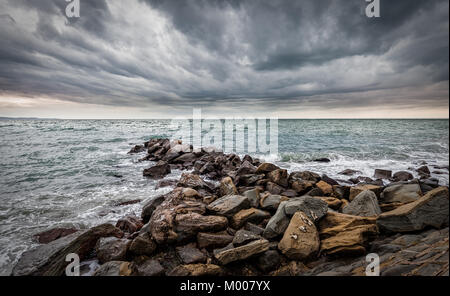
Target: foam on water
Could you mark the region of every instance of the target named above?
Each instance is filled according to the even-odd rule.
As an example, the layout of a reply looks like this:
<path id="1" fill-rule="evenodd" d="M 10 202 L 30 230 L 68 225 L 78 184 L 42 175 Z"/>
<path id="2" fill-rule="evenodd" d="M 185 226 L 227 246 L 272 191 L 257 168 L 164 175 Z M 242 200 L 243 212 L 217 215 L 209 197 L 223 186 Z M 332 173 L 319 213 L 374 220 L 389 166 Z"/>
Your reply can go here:
<path id="1" fill-rule="evenodd" d="M 150 166 L 150 162 L 137 162 L 145 153 L 134 155 L 126 154 L 133 145 L 140 144 L 152 137 L 170 137 L 175 132 L 167 120 L 12 120 L 0 122 L 0 155 L 0 275 L 8 274 L 22 252 L 37 245 L 32 235 L 56 227 L 75 227 L 83 229 L 102 223 L 114 223 L 120 218 L 128 214 L 139 215 L 143 204 L 161 194 L 167 193 L 171 188 L 154 189 L 156 182 L 142 177 L 142 170 Z M 252 155 L 286 168 L 290 171 L 308 170 L 343 179 L 349 178 L 337 174 L 341 171 L 348 168 L 362 171 L 362 175 L 372 177 L 375 167 L 396 171 L 419 167 L 425 161 L 434 172 L 433 165 L 448 165 L 448 145 L 449 131 L 448 120 L 279 120 L 279 153 L 270 155 Z M 448 170 L 442 169 L 443 174 L 432 174 L 443 184 L 448 184 Z M 118 207 L 119 202 L 141 199 L 141 203 Z M 329 163 L 312 162 L 312 159 L 326 157 L 332 159 Z M 167 178 L 178 179 L 182 172 L 175 170 Z"/>

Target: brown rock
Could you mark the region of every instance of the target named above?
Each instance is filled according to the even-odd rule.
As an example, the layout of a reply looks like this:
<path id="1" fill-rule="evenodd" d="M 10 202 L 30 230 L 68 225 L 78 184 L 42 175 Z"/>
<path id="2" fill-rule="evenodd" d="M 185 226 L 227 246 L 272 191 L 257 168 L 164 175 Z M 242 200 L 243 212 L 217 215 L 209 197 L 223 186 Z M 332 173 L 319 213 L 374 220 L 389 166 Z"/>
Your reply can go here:
<path id="1" fill-rule="evenodd" d="M 331 195 L 329 194 L 333 193 L 333 189 L 332 185 L 329 184 L 322 180 L 315 184 L 325 195 Z"/>
<path id="2" fill-rule="evenodd" d="M 327 197 L 315 196 L 315 198 L 318 198 L 326 202 L 331 209 L 337 210 L 341 207 L 342 203 L 342 202 L 340 199 L 332 197 Z"/>
<path id="3" fill-rule="evenodd" d="M 110 261 L 123 261 L 126 259 L 126 255 L 131 241 L 126 239 L 121 239 L 113 237 L 105 237 L 98 240 L 95 248 L 97 257 L 100 263 L 104 263 Z"/>
<path id="4" fill-rule="evenodd" d="M 140 230 L 143 226 L 143 225 L 142 221 L 138 218 L 132 215 L 129 215 L 121 219 L 120 218 L 116 224 L 116 227 L 127 233 L 133 233 Z"/>
<path id="5" fill-rule="evenodd" d="M 199 232 L 197 235 L 197 243 L 199 248 L 216 248 L 225 246 L 232 242 L 232 241 L 234 237 L 225 232 L 215 233 L 207 233 Z"/>
<path id="6" fill-rule="evenodd" d="M 136 255 L 145 255 L 149 256 L 153 254 L 153 253 L 156 249 L 157 245 L 156 244 L 153 240 L 148 232 L 142 232 L 144 233 L 140 233 L 136 238 L 135 237 L 131 243 L 129 250 L 132 253 Z"/>
<path id="7" fill-rule="evenodd" d="M 231 262 L 242 260 L 246 259 L 254 255 L 267 251 L 269 248 L 269 241 L 263 239 L 253 241 L 248 244 L 234 248 L 224 250 L 215 254 L 215 258 L 221 263 L 219 264 L 225 265 Z"/>
<path id="8" fill-rule="evenodd" d="M 230 177 L 226 177 L 221 180 L 219 188 L 219 194 L 222 198 L 222 196 L 231 195 L 237 195 L 238 193 L 238 192 L 235 185 L 234 185 L 233 181 Z"/>
<path id="9" fill-rule="evenodd" d="M 195 244 L 189 244 L 184 246 L 180 246 L 176 248 L 176 251 L 182 262 L 186 264 L 199 263 L 203 263 L 207 260 L 205 254 L 195 247 Z"/>
<path id="10" fill-rule="evenodd" d="M 277 169 L 268 173 L 267 176 L 270 181 L 284 187 L 287 187 L 288 185 L 288 175 L 287 170 L 283 169 Z"/>
<path id="11" fill-rule="evenodd" d="M 227 216 L 231 216 L 241 210 L 249 207 L 250 203 L 247 197 L 238 195 L 229 195 L 220 198 L 216 200 L 207 206 L 207 209 L 212 212 L 221 215 Z"/>
<path id="12" fill-rule="evenodd" d="M 149 178 L 156 179 L 162 178 L 167 175 L 171 173 L 171 171 L 170 167 L 168 163 L 164 161 L 160 161 L 151 167 L 146 169 L 144 169 L 143 174 L 144 176 Z"/>
<path id="13" fill-rule="evenodd" d="M 390 179 L 392 175 L 392 171 L 391 170 L 375 169 L 374 178 L 377 179 Z"/>
<path id="14" fill-rule="evenodd" d="M 255 174 L 268 173 L 275 170 L 280 169 L 279 167 L 273 164 L 269 163 L 261 163 L 263 164 L 259 165 L 255 172 Z"/>
<path id="15" fill-rule="evenodd" d="M 361 185 L 357 185 L 350 188 L 349 200 L 351 201 L 360 193 L 366 190 L 370 190 L 374 192 L 376 194 L 377 198 L 380 198 L 380 193 L 381 193 L 383 188 L 380 186 L 368 184 L 359 184 Z"/>
<path id="16" fill-rule="evenodd" d="M 313 188 L 313 186 L 315 183 L 311 181 L 301 180 L 297 180 L 293 182 L 292 181 L 291 187 L 292 189 L 301 194 L 306 192 Z"/>
<path id="17" fill-rule="evenodd" d="M 231 226 L 237 229 L 241 228 L 246 222 L 260 223 L 262 221 L 271 217 L 270 213 L 269 213 L 265 211 L 253 208 L 248 208 L 250 209 L 245 209 L 240 211 L 234 215 L 231 221 Z"/>
<path id="18" fill-rule="evenodd" d="M 300 260 L 308 259 L 316 254 L 319 250 L 320 242 L 318 232 L 313 222 L 307 218 L 305 214 L 301 212 L 296 212 L 292 218 L 281 240 L 278 245 L 279 250 L 287 257 L 291 259 Z"/>
<path id="19" fill-rule="evenodd" d="M 321 252 L 330 255 L 336 255 L 340 254 L 347 255 L 360 255 L 365 253 L 365 248 L 367 244 L 374 236 L 378 234 L 378 230 L 376 224 L 376 218 L 372 217 L 362 217 L 343 214 L 335 212 L 328 212 L 326 216 L 319 222 L 319 232 L 321 240 Z"/>

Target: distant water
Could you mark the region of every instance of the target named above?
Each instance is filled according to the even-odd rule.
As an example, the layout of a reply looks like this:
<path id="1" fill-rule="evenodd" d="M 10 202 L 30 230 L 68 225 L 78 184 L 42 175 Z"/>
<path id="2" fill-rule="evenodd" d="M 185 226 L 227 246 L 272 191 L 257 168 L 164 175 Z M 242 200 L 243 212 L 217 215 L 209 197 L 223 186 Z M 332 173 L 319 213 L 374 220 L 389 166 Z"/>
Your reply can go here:
<path id="1" fill-rule="evenodd" d="M 140 144 L 154 136 L 170 138 L 174 131 L 167 120 L 5 120 L 0 122 L 0 274 L 9 274 L 13 265 L 22 252 L 36 245 L 32 238 L 33 234 L 55 227 L 74 227 L 85 228 L 106 222 L 114 223 L 121 217 L 130 213 L 140 214 L 142 203 L 118 207 L 117 203 L 137 199 L 148 200 L 171 189 L 154 190 L 155 181 L 144 179 L 141 171 L 151 163 L 136 161 L 144 155 L 126 155 L 132 145 Z M 365 176 L 372 176 L 375 168 L 390 169 L 394 171 L 416 168 L 426 161 L 432 171 L 432 165 L 449 165 L 449 120 L 279 120 L 279 155 L 265 158 L 291 170 L 309 170 L 341 178 L 337 173 L 343 169 L 350 168 L 362 171 Z M 444 174 L 433 174 L 443 185 L 448 185 L 448 170 L 439 170 Z M 320 157 L 331 158 L 331 163 L 318 163 L 310 161 Z M 181 172 L 174 171 L 168 177 L 178 178 Z"/>

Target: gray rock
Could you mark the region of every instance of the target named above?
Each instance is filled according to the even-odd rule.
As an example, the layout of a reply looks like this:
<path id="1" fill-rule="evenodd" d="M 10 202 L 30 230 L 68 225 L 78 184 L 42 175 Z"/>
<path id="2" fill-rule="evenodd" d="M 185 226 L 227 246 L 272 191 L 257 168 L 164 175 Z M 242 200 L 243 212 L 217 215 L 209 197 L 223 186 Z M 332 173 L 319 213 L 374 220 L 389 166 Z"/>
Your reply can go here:
<path id="1" fill-rule="evenodd" d="M 285 207 L 287 202 L 285 201 L 286 202 L 281 202 L 276 212 L 271 218 L 268 222 L 265 229 L 262 235 L 266 238 L 274 238 L 284 233 L 284 232 L 288 226 L 290 221 L 290 218 L 286 215 L 285 211 Z"/>
<path id="2" fill-rule="evenodd" d="M 374 178 L 377 179 L 390 179 L 392 175 L 392 171 L 391 170 L 375 169 Z"/>
<path id="3" fill-rule="evenodd" d="M 69 253 L 77 253 L 82 261 L 93 249 L 96 243 L 99 238 L 112 236 L 119 237 L 123 237 L 123 232 L 112 225 L 108 224 L 103 224 L 84 231 L 80 231 L 56 240 L 44 245 L 39 246 L 31 250 L 24 252 L 18 262 L 14 267 L 12 273 L 13 276 L 31 275 L 50 275 L 59 276 L 64 274 L 66 266 L 69 263 L 64 260 Z"/>
<path id="4" fill-rule="evenodd" d="M 155 209 L 164 201 L 165 197 L 166 196 L 162 195 L 156 197 L 150 201 L 145 205 L 144 206 L 141 213 L 141 217 L 144 223 L 146 223 L 149 221 L 152 214 Z"/>
<path id="5" fill-rule="evenodd" d="M 261 239 L 261 236 L 249 231 L 240 229 L 242 230 L 240 230 L 237 231 L 234 238 L 232 242 L 234 247 L 238 247 L 246 244 L 252 241 L 256 240 Z"/>
<path id="6" fill-rule="evenodd" d="M 164 275 L 165 271 L 163 267 L 158 261 L 153 259 L 149 259 L 144 261 L 139 264 L 135 264 L 133 265 L 134 269 L 139 276 L 159 276 Z"/>
<path id="7" fill-rule="evenodd" d="M 440 187 L 431 191 L 416 201 L 399 207 L 392 211 L 381 214 L 377 220 L 378 228 L 394 232 L 405 232 L 421 230 L 428 226 L 439 228 L 449 224 L 449 193 L 447 187 Z"/>
<path id="8" fill-rule="evenodd" d="M 172 173 L 171 172 L 170 166 L 167 162 L 163 161 L 160 161 L 150 168 L 144 169 L 143 174 L 144 176 L 149 178 L 156 179 L 162 178 L 168 174 Z"/>
<path id="9" fill-rule="evenodd" d="M 414 178 L 412 174 L 406 171 L 400 171 L 395 173 L 394 173 L 393 177 L 394 181 L 408 181 L 413 179 Z"/>
<path id="10" fill-rule="evenodd" d="M 415 183 L 409 184 L 399 184 L 386 187 L 383 191 L 380 196 L 380 201 L 384 203 L 391 203 L 396 202 L 407 203 L 412 202 L 418 200 L 422 196 L 422 192 L 419 184 Z"/>
<path id="11" fill-rule="evenodd" d="M 246 196 L 248 199 L 250 203 L 250 206 L 255 208 L 259 207 L 260 198 L 260 194 L 258 189 L 256 188 L 254 189 L 248 190 L 243 193 L 243 196 Z"/>
<path id="12" fill-rule="evenodd" d="M 261 198 L 260 203 L 261 208 L 267 210 L 276 210 L 282 200 L 282 196 L 278 195 L 270 194 L 266 194 Z"/>
<path id="13" fill-rule="evenodd" d="M 291 216 L 297 211 L 301 211 L 306 214 L 308 218 L 314 222 L 316 222 L 321 218 L 327 214 L 328 208 L 328 204 L 324 201 L 318 198 L 311 197 L 311 196 L 306 195 L 299 197 L 289 199 L 287 202 L 284 209 L 286 215 Z"/>
<path id="14" fill-rule="evenodd" d="M 177 253 L 182 262 L 186 264 L 199 263 L 203 263 L 207 260 L 205 254 L 200 251 L 200 250 L 196 248 L 194 244 L 187 244 L 189 245 L 181 246 L 176 248 Z"/>
<path id="15" fill-rule="evenodd" d="M 97 256 L 99 262 L 104 263 L 110 261 L 125 261 L 127 252 L 130 244 L 131 240 L 115 238 L 116 237 L 105 237 L 98 240 L 95 248 Z"/>
<path id="16" fill-rule="evenodd" d="M 129 265 L 129 262 L 121 261 L 110 261 L 104 264 L 103 264 L 94 272 L 93 276 L 120 276 L 121 274 L 121 269 Z"/>
<path id="17" fill-rule="evenodd" d="M 228 195 L 230 196 L 225 196 L 216 200 L 207 206 L 207 209 L 217 214 L 226 216 L 230 216 L 234 214 L 243 209 L 250 208 L 250 203 L 248 198 L 244 196 L 236 195 Z"/>
<path id="18" fill-rule="evenodd" d="M 265 252 L 269 249 L 269 241 L 264 239 L 260 239 L 251 242 L 245 245 L 230 249 L 224 250 L 215 254 L 215 258 L 219 261 L 220 264 L 225 265 L 232 262 L 246 259 L 254 255 Z"/>
<path id="19" fill-rule="evenodd" d="M 377 216 L 381 214 L 381 210 L 378 204 L 378 200 L 374 192 L 370 191 L 369 189 L 358 194 L 342 211 L 345 214 L 367 217 L 372 216 Z"/>
<path id="20" fill-rule="evenodd" d="M 277 250 L 268 250 L 257 257 L 255 261 L 255 265 L 262 271 L 267 273 L 268 272 L 277 269 L 281 262 L 281 257 Z"/>

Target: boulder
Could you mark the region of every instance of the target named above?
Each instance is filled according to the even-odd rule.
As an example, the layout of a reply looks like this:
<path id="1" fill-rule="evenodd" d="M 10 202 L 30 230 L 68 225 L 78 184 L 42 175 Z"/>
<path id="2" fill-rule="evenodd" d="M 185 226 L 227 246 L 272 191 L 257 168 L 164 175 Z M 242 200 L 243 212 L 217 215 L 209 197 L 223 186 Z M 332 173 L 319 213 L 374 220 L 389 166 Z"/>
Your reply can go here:
<path id="1" fill-rule="evenodd" d="M 295 214 L 295 212 L 302 211 L 311 221 L 316 222 L 326 215 L 328 208 L 328 204 L 321 199 L 309 196 L 302 196 L 300 197 L 293 198 L 286 202 L 284 209 L 284 211 L 287 216 L 291 216 Z"/>
<path id="2" fill-rule="evenodd" d="M 164 201 L 165 197 L 165 195 L 161 195 L 156 197 L 151 200 L 146 204 L 144 206 L 141 213 L 141 217 L 144 223 L 146 223 L 149 221 L 152 214 L 155 209 Z"/>
<path id="3" fill-rule="evenodd" d="M 46 244 L 62 237 L 64 237 L 73 233 L 77 232 L 79 230 L 72 228 L 54 228 L 34 235 L 38 240 L 38 242 L 42 244 Z"/>
<path id="4" fill-rule="evenodd" d="M 266 273 L 275 269 L 278 268 L 281 262 L 280 254 L 275 250 L 268 250 L 260 255 L 255 259 L 255 263 L 254 263 L 257 267 L 259 269 L 263 272 Z"/>
<path id="5" fill-rule="evenodd" d="M 325 195 L 323 191 L 320 188 L 316 187 L 312 189 L 305 194 L 305 195 L 312 196 L 323 196 Z"/>
<path id="6" fill-rule="evenodd" d="M 228 221 L 226 217 L 218 216 L 204 216 L 194 212 L 184 214 L 180 214 L 176 215 L 175 220 L 175 230 L 178 235 L 178 240 L 185 238 L 189 238 L 197 235 L 198 232 L 219 231 L 224 229 L 228 226 Z"/>
<path id="7" fill-rule="evenodd" d="M 248 198 L 249 202 L 250 202 L 250 206 L 255 208 L 259 206 L 260 198 L 260 192 L 258 188 L 253 188 L 255 189 L 248 190 L 244 192 L 243 193 L 242 195 Z"/>
<path id="8" fill-rule="evenodd" d="M 110 261 L 125 261 L 127 253 L 131 240 L 115 238 L 116 237 L 107 237 L 103 238 L 100 238 L 97 242 L 95 249 L 99 262 L 104 263 Z"/>
<path id="9" fill-rule="evenodd" d="M 222 196 L 231 195 L 237 195 L 238 193 L 238 192 L 235 185 L 234 185 L 233 181 L 230 177 L 226 177 L 222 179 L 219 186 L 219 194 L 222 198 Z"/>
<path id="10" fill-rule="evenodd" d="M 206 258 L 205 254 L 195 247 L 195 244 L 189 244 L 182 246 L 176 247 L 176 250 L 177 254 L 181 260 L 184 264 L 201 263 L 205 263 L 206 259 Z"/>
<path id="11" fill-rule="evenodd" d="M 153 254 L 157 247 L 156 243 L 154 241 L 148 232 L 143 232 L 138 235 L 138 236 L 134 238 L 130 245 L 129 250 L 129 251 L 135 255 L 144 255 L 149 256 Z"/>
<path id="12" fill-rule="evenodd" d="M 144 169 L 143 174 L 146 177 L 154 179 L 159 179 L 165 177 L 166 175 L 171 173 L 170 165 L 166 162 L 164 161 L 160 161 L 150 168 Z"/>
<path id="13" fill-rule="evenodd" d="M 228 249 L 218 252 L 214 255 L 220 264 L 225 265 L 235 261 L 244 260 L 254 255 L 265 252 L 269 249 L 269 242 L 265 239 L 260 239 L 251 242 L 245 245 L 240 246 L 235 248 Z"/>
<path id="14" fill-rule="evenodd" d="M 380 202 L 385 203 L 407 203 L 412 202 L 418 200 L 422 196 L 422 192 L 419 184 L 415 183 L 409 184 L 398 184 L 389 186 L 384 189 L 380 196 Z"/>
<path id="15" fill-rule="evenodd" d="M 394 173 L 393 178 L 393 179 L 395 182 L 404 181 L 408 181 L 413 179 L 415 177 L 412 174 L 406 171 L 401 171 Z"/>
<path id="16" fill-rule="evenodd" d="M 378 233 L 375 217 L 362 217 L 333 212 L 329 212 L 318 224 L 319 234 L 321 241 L 321 253 L 329 255 L 361 255 L 365 254 L 367 245 Z"/>
<path id="17" fill-rule="evenodd" d="M 269 194 L 266 193 L 266 194 L 261 197 L 260 202 L 260 206 L 262 209 L 269 210 L 276 210 L 281 202 L 286 199 L 279 195 Z"/>
<path id="18" fill-rule="evenodd" d="M 127 233 L 133 233 L 140 230 L 143 226 L 143 224 L 141 220 L 135 216 L 133 215 L 129 215 L 127 216 L 122 218 L 117 221 L 116 226 L 118 228 Z"/>
<path id="19" fill-rule="evenodd" d="M 199 232 L 197 235 L 197 243 L 199 248 L 216 248 L 225 246 L 231 243 L 234 237 L 225 232 L 215 233 L 207 233 Z"/>
<path id="20" fill-rule="evenodd" d="M 328 162 L 332 161 L 328 158 L 318 158 L 313 160 L 315 162 Z"/>
<path id="21" fill-rule="evenodd" d="M 250 161 L 246 160 L 244 160 L 236 172 L 237 177 L 238 176 L 243 175 L 255 174 L 256 170 L 256 168 Z"/>
<path id="22" fill-rule="evenodd" d="M 377 198 L 380 197 L 380 194 L 383 188 L 380 186 L 368 184 L 360 184 L 350 188 L 349 199 L 351 201 L 360 193 L 367 190 L 371 190 L 372 191 L 376 194 Z"/>
<path id="23" fill-rule="evenodd" d="M 333 196 L 334 196 L 340 199 L 348 199 L 349 197 L 350 190 L 350 186 L 334 185 L 333 188 Z"/>
<path id="24" fill-rule="evenodd" d="M 263 164 L 259 165 L 255 172 L 255 174 L 263 174 L 268 173 L 275 170 L 280 169 L 279 167 L 273 164 L 269 163 L 261 163 Z"/>
<path id="25" fill-rule="evenodd" d="M 177 182 L 177 187 L 182 187 L 191 188 L 197 190 L 202 190 L 210 191 L 211 193 L 212 190 L 209 184 L 206 183 L 199 175 L 188 173 L 183 173 L 178 183 Z"/>
<path id="26" fill-rule="evenodd" d="M 168 275 L 171 276 L 219 276 L 223 275 L 223 271 L 221 267 L 217 265 L 211 264 L 189 264 L 185 265 L 182 265 L 178 266 L 171 271 Z"/>
<path id="27" fill-rule="evenodd" d="M 277 209 L 275 213 L 268 222 L 264 230 L 263 235 L 266 238 L 271 239 L 276 237 L 284 233 L 285 229 L 288 227 L 290 220 L 286 214 L 285 211 L 285 206 L 287 202 L 285 201 L 281 202 Z"/>
<path id="28" fill-rule="evenodd" d="M 197 159 L 197 155 L 193 153 L 186 153 L 179 156 L 171 161 L 171 163 L 181 163 L 179 164 L 191 163 L 193 164 Z"/>
<path id="29" fill-rule="evenodd" d="M 127 153 L 130 154 L 134 154 L 138 153 L 143 152 L 145 151 L 145 147 L 142 145 L 136 145 Z"/>
<path id="30" fill-rule="evenodd" d="M 131 275 L 130 263 L 129 262 L 121 261 L 110 261 L 104 264 L 103 264 L 94 272 L 93 276 L 127 276 Z"/>
<path id="31" fill-rule="evenodd" d="M 207 208 L 210 211 L 216 214 L 230 217 L 234 214 L 243 209 L 250 208 L 250 203 L 247 197 L 239 195 L 229 195 L 218 199 L 208 205 Z"/>
<path id="32" fill-rule="evenodd" d="M 257 174 L 259 175 L 253 174 L 248 174 L 246 175 L 241 175 L 237 177 L 237 183 L 240 185 L 244 186 L 248 186 L 256 184 L 258 182 L 262 182 L 260 181 L 265 180 L 265 175 L 263 174 Z"/>
<path id="33" fill-rule="evenodd" d="M 342 201 L 340 199 L 332 197 L 324 197 L 316 196 L 314 197 L 320 199 L 323 201 L 327 203 L 328 207 L 334 210 L 338 210 L 341 206 L 342 205 Z"/>
<path id="34" fill-rule="evenodd" d="M 377 220 L 377 224 L 381 229 L 392 232 L 408 232 L 421 230 L 428 226 L 439 228 L 449 223 L 449 193 L 447 187 L 439 187 L 434 189 L 415 201 L 399 207 L 392 211 L 381 214 Z"/>
<path id="35" fill-rule="evenodd" d="M 39 246 L 23 253 L 17 264 L 13 267 L 12 276 L 31 275 L 49 275 L 57 276 L 64 275 L 65 269 L 68 262 L 64 261 L 69 253 L 74 253 L 78 254 L 81 260 L 87 257 L 94 248 L 99 238 L 114 236 L 119 238 L 123 236 L 123 232 L 119 229 L 109 224 L 103 224 L 84 231 L 79 231 L 51 242 L 47 244 Z"/>
<path id="36" fill-rule="evenodd" d="M 392 175 L 392 171 L 390 170 L 379 169 L 375 169 L 374 176 L 375 179 L 390 179 Z"/>
<path id="37" fill-rule="evenodd" d="M 283 187 L 287 187 L 288 185 L 288 175 L 287 170 L 283 169 L 277 169 L 268 173 L 267 176 L 270 181 L 279 185 Z"/>
<path id="38" fill-rule="evenodd" d="M 302 194 L 312 189 L 315 183 L 311 181 L 301 180 L 296 180 L 291 183 L 291 188 L 297 192 L 297 193 Z"/>
<path id="39" fill-rule="evenodd" d="M 317 183 L 316 184 L 317 188 L 318 188 L 326 195 L 331 195 L 329 194 L 333 193 L 333 189 L 332 185 L 331 185 L 326 182 L 322 180 Z"/>
<path id="40" fill-rule="evenodd" d="M 254 233 L 253 232 L 241 229 L 237 231 L 232 242 L 233 246 L 236 247 L 238 247 L 247 244 L 252 241 L 257 240 L 262 238 L 261 236 Z"/>
<path id="41" fill-rule="evenodd" d="M 271 217 L 270 213 L 265 211 L 254 208 L 248 208 L 250 209 L 245 209 L 240 211 L 234 215 L 233 216 L 231 220 L 231 226 L 236 229 L 240 228 L 247 222 L 259 223 L 266 219 L 270 218 Z"/>
<path id="42" fill-rule="evenodd" d="M 301 171 L 299 172 L 292 172 L 289 176 L 289 180 L 302 180 L 311 181 L 315 183 L 316 183 L 321 180 L 321 178 L 319 174 L 313 172 L 307 171 Z"/>
<path id="43" fill-rule="evenodd" d="M 343 208 L 342 212 L 345 214 L 367 217 L 373 216 L 377 216 L 381 214 L 381 210 L 379 206 L 377 197 L 374 192 L 370 191 L 369 189 L 358 194 L 347 206 Z"/>
<path id="44" fill-rule="evenodd" d="M 302 212 L 298 211 L 293 216 L 290 221 L 289 225 L 284 233 L 283 237 L 278 245 L 279 250 L 288 258 L 298 260 L 303 260 L 313 257 L 319 250 L 320 243 L 318 232 L 313 222 Z"/>

